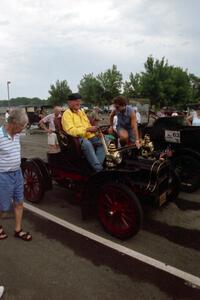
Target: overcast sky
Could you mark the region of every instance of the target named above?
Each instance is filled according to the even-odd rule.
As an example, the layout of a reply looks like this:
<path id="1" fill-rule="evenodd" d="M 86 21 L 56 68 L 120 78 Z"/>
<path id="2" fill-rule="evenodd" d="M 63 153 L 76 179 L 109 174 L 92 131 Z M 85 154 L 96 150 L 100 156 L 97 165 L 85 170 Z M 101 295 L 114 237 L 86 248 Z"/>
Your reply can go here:
<path id="1" fill-rule="evenodd" d="M 50 85 L 58 79 L 62 80 L 66 79 L 71 89 L 75 92 L 80 80 L 84 74 L 93 73 L 95 76 L 116 64 L 123 75 L 123 80 L 128 79 L 130 72 L 141 72 L 144 67 L 144 63 L 150 54 L 159 59 L 165 56 L 170 65 L 179 66 L 200 77 L 200 20 L 199 16 L 200 10 L 200 0 L 194 0 L 68 0 L 0 0 L 0 99 L 7 99 L 6 83 L 10 80 L 10 96 L 14 98 L 19 96 L 47 98 Z"/>

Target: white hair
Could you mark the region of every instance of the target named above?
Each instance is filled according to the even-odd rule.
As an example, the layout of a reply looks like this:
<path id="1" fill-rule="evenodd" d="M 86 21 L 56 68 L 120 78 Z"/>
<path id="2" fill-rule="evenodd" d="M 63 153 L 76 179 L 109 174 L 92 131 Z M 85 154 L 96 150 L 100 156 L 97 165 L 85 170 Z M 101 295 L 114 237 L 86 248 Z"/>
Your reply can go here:
<path id="1" fill-rule="evenodd" d="M 8 118 L 7 123 L 21 125 L 23 126 L 28 123 L 28 117 L 25 111 L 22 109 L 16 108 L 18 109 L 12 109 L 10 113 Z"/>

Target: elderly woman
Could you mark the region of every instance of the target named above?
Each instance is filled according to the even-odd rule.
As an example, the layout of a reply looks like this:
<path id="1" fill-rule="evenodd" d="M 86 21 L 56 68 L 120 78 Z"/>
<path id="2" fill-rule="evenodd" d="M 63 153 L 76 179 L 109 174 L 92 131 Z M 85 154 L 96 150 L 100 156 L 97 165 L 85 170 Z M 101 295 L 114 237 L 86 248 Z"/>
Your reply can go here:
<path id="1" fill-rule="evenodd" d="M 196 126 L 200 126 L 200 106 L 198 106 L 192 115 L 187 118 L 187 120 L 189 124 L 189 125 Z"/>
<path id="2" fill-rule="evenodd" d="M 12 203 L 14 207 L 15 223 L 15 227 L 14 236 L 21 239 L 25 241 L 30 241 L 32 238 L 31 234 L 22 230 L 23 199 L 24 198 L 23 191 L 23 178 L 22 173 L 20 168 L 21 160 L 20 133 L 25 127 L 28 121 L 28 117 L 24 111 L 19 109 L 15 109 L 11 111 L 6 124 L 0 128 L 0 191 L 1 189 L 0 198 L 0 216 L 1 213 L 9 210 Z M 8 237 L 3 228 L 0 224 L 0 241 Z"/>

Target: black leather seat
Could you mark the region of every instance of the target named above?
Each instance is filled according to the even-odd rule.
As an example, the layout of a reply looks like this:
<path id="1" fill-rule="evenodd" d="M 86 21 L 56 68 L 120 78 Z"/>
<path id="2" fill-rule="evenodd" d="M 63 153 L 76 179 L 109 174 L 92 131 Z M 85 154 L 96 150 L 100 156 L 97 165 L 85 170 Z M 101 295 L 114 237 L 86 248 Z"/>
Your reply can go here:
<path id="1" fill-rule="evenodd" d="M 74 137 L 70 135 L 69 135 L 62 129 L 61 118 L 55 118 L 54 122 L 55 124 L 56 132 L 59 144 L 61 151 L 62 152 L 66 155 L 69 156 L 69 160 L 71 158 L 78 159 L 82 157 L 81 147 L 80 145 L 80 141 L 78 137 Z"/>

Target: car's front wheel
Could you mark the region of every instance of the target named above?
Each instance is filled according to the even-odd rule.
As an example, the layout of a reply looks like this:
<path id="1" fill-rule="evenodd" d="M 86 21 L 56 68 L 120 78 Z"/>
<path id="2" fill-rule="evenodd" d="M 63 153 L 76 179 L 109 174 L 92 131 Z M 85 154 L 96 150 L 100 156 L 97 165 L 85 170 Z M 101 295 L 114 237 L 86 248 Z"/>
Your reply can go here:
<path id="1" fill-rule="evenodd" d="M 111 183 L 106 183 L 101 187 L 100 192 L 98 198 L 98 216 L 101 223 L 106 231 L 112 235 L 120 239 L 125 239 L 137 234 L 140 228 L 142 223 L 143 215 L 140 203 L 136 195 L 130 190 L 128 186 L 120 183 Z"/>

